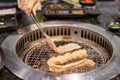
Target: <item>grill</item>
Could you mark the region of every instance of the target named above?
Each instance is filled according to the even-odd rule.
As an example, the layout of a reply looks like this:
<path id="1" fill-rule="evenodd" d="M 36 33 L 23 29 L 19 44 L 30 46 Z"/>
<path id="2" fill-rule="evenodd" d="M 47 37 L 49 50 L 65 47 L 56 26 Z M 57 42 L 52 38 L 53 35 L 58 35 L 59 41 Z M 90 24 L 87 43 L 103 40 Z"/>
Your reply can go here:
<path id="1" fill-rule="evenodd" d="M 15 44 L 14 49 L 14 50 L 11 49 L 12 51 L 16 53 L 17 54 L 9 54 L 8 59 L 6 64 L 11 71 L 18 76 L 26 80 L 35 80 L 34 77 L 36 77 L 36 80 L 38 79 L 43 80 L 70 80 L 70 76 L 75 76 L 73 75 L 80 77 L 77 79 L 86 79 L 90 80 L 91 77 L 92 79 L 93 80 L 103 80 L 110 79 L 111 77 L 111 75 L 115 75 L 120 71 L 118 67 L 119 65 L 119 55 L 120 55 L 118 50 L 119 46 L 119 38 L 115 36 L 109 32 L 104 31 L 104 29 L 97 27 L 94 25 L 87 24 L 74 22 L 66 22 L 62 21 L 64 22 L 51 22 L 46 23 L 46 27 L 44 28 L 42 28 L 53 40 L 55 42 L 56 46 L 64 45 L 70 43 L 75 43 L 81 46 L 81 49 L 86 49 L 88 54 L 89 54 L 88 58 L 93 60 L 96 63 L 94 67 L 80 67 L 57 73 L 56 73 L 49 71 L 49 68 L 47 64 L 47 60 L 52 56 L 56 56 L 56 53 L 52 50 L 46 45 L 44 36 L 42 34 L 39 29 L 33 30 L 29 32 L 28 32 L 22 36 L 16 36 L 18 37 L 15 41 L 16 43 L 12 42 Z M 33 25 L 26 28 L 25 29 L 25 30 L 29 30 L 30 28 L 36 26 L 34 25 Z M 12 56 L 16 58 L 16 63 L 14 58 L 12 61 L 9 57 L 10 56 L 11 56 Z M 22 75 L 20 74 L 24 74 L 28 76 L 27 77 Z M 3 45 L 4 47 L 6 42 L 6 40 Z M 15 67 L 15 70 L 14 68 L 12 65 L 16 66 Z M 14 64 L 9 64 L 12 62 Z M 17 72 L 17 67 L 19 67 Z M 54 26 L 53 23 L 56 23 Z M 7 41 L 9 39 L 8 37 Z M 22 67 L 22 71 L 21 69 Z"/>
<path id="2" fill-rule="evenodd" d="M 89 58 L 95 61 L 96 62 L 96 66 L 94 67 L 83 67 L 64 72 L 64 73 L 68 72 L 70 73 L 77 72 L 81 73 L 82 72 L 86 72 L 101 66 L 105 64 L 107 61 L 112 53 L 112 47 L 109 41 L 107 40 L 102 36 L 96 33 L 96 34 L 91 31 L 90 31 L 86 29 L 82 29 L 76 28 L 74 31 L 72 27 L 71 29 L 70 26 L 63 26 L 56 28 L 58 26 L 54 26 L 54 27 L 47 30 L 46 28 L 45 32 L 49 35 L 52 36 L 57 36 L 57 38 L 58 41 L 55 42 L 56 46 L 62 45 L 70 43 L 72 43 L 72 41 L 75 41 L 75 40 L 71 39 L 71 34 L 77 35 L 76 38 L 79 34 L 80 40 L 82 42 L 82 38 L 87 42 L 82 43 L 77 43 L 78 44 L 83 48 L 86 49 L 89 55 Z M 32 41 L 35 41 L 37 40 L 39 36 L 38 35 L 40 34 L 42 36 L 39 30 L 37 30 L 30 33 L 27 36 L 23 36 L 18 42 L 16 47 L 19 57 L 27 64 L 31 66 L 36 69 L 40 69 L 40 70 L 49 72 L 49 67 L 48 69 L 47 61 L 50 57 L 50 55 L 52 55 L 56 54 L 55 52 L 49 49 L 49 47 L 46 47 L 48 46 L 44 44 L 44 42 L 39 44 L 39 42 L 41 42 L 42 37 L 38 40 L 35 46 L 29 48 L 28 47 L 26 52 L 26 50 L 22 50 L 22 48 L 30 45 L 31 44 L 32 46 L 35 42 L 32 43 Z M 100 50 L 97 49 L 96 46 L 99 46 Z M 108 50 L 111 54 L 107 54 L 109 53 L 107 52 Z M 26 53 L 21 54 L 19 53 L 24 52 Z M 58 39 L 60 37 L 62 37 L 62 39 Z M 76 41 L 77 42 L 79 39 L 76 39 Z M 92 44 L 90 44 L 87 43 L 91 43 Z M 87 45 L 85 44 L 89 44 L 88 45 Z M 72 32 L 74 33 L 71 33 Z M 21 50 L 23 51 L 20 51 Z"/>
<path id="3" fill-rule="evenodd" d="M 26 54 L 23 59 L 24 62 L 29 65 L 36 69 L 40 69 L 40 70 L 49 72 L 49 68 L 47 64 L 47 60 L 52 56 L 50 55 L 54 56 L 53 55 L 55 56 L 56 53 L 53 51 L 49 49 L 49 47 L 44 44 L 42 45 L 38 45 L 29 50 Z M 82 46 L 82 48 L 86 49 L 89 55 L 89 57 L 87 58 L 94 60 L 96 62 L 96 66 L 94 67 L 79 67 L 81 68 L 74 69 L 67 71 L 63 72 L 66 74 L 67 72 L 71 73 L 80 72 L 78 73 L 90 71 L 92 69 L 94 69 L 103 65 L 106 63 L 106 59 L 104 59 L 104 57 L 97 51 L 93 48 L 87 45 L 81 43 L 81 44 L 79 43 L 80 46 Z M 58 45 L 71 43 L 73 42 L 68 41 L 70 42 L 62 41 L 58 41 L 60 42 L 55 42 L 57 46 Z"/>

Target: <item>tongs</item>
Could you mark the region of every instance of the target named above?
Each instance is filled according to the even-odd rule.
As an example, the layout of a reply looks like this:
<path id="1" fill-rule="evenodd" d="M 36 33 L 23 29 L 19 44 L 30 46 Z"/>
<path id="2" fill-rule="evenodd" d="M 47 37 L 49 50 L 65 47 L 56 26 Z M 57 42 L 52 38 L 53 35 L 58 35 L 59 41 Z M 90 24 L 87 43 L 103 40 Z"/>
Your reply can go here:
<path id="1" fill-rule="evenodd" d="M 56 52 L 58 52 L 57 48 L 52 39 L 45 33 L 41 27 L 41 25 L 37 17 L 37 16 L 32 13 L 31 12 L 31 16 L 36 25 L 41 32 L 45 37 L 46 39 L 46 43 L 50 48 Z"/>

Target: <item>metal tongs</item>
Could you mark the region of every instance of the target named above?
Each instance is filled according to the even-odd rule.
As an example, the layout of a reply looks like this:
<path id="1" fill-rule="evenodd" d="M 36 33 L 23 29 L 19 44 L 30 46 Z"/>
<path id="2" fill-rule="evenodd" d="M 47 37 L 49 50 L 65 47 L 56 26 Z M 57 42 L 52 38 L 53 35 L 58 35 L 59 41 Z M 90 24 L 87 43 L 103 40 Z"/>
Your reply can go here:
<path id="1" fill-rule="evenodd" d="M 31 12 L 31 16 L 36 25 L 41 32 L 45 37 L 46 39 L 46 43 L 50 48 L 56 52 L 58 52 L 57 49 L 56 45 L 54 43 L 50 37 L 45 33 L 41 27 L 41 25 L 37 17 L 37 16 L 32 13 Z"/>

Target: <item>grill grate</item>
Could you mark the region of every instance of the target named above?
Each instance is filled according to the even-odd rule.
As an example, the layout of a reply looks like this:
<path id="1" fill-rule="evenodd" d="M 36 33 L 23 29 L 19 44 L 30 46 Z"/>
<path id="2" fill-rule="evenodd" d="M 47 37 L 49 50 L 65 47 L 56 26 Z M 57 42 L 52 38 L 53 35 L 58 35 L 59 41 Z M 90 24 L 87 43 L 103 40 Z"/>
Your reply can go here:
<path id="1" fill-rule="evenodd" d="M 41 44 L 43 45 L 39 45 L 35 46 L 29 50 L 26 54 L 26 56 L 24 56 L 24 62 L 28 65 L 29 65 L 34 68 L 38 70 L 40 70 L 51 73 L 53 72 L 50 72 L 47 64 L 47 60 L 52 56 L 55 55 L 55 52 L 51 50 L 48 46 L 45 45 L 47 44 Z M 87 51 L 89 55 L 88 58 L 94 60 L 96 64 L 94 67 L 81 67 L 65 71 L 66 72 L 57 73 L 60 74 L 72 73 L 76 72 L 80 73 L 87 72 L 101 66 L 107 62 L 105 60 L 98 51 L 88 45 L 87 45 L 83 43 L 76 43 L 83 47 L 80 48 L 85 48 Z M 67 44 L 73 42 L 71 41 L 56 41 L 55 43 L 57 46 Z"/>
<path id="2" fill-rule="evenodd" d="M 100 34 L 95 31 L 92 31 L 88 29 L 79 27 L 71 26 L 53 26 L 49 27 L 43 28 L 46 33 L 54 39 L 55 43 L 57 46 L 65 44 L 70 43 L 73 41 L 81 46 L 86 49 L 89 55 L 89 57 L 87 58 L 94 60 L 94 62 L 97 64 L 93 67 L 81 67 L 73 69 L 58 73 L 59 76 L 59 74 L 74 73 L 81 73 L 88 72 L 104 65 L 111 57 L 113 52 L 113 48 L 110 42 L 104 36 Z M 26 64 L 34 68 L 34 69 L 42 71 L 46 73 L 50 73 L 54 75 L 58 75 L 57 74 L 49 71 L 49 68 L 47 64 L 47 61 L 51 56 L 55 55 L 55 52 L 50 49 L 46 45 L 44 41 L 44 37 L 43 36 L 39 30 L 35 30 L 35 31 L 30 32 L 19 39 L 16 45 L 16 51 L 21 60 Z M 82 43 L 79 43 L 80 42 Z"/>

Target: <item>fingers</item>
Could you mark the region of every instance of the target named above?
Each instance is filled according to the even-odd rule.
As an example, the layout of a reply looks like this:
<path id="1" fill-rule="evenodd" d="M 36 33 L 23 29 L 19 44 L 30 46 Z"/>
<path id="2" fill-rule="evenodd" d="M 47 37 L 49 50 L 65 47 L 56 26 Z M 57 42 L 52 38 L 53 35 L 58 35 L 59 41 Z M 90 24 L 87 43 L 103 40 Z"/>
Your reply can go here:
<path id="1" fill-rule="evenodd" d="M 32 10 L 33 14 L 36 15 L 36 11 L 39 7 L 40 6 L 40 2 L 38 1 L 34 6 Z"/>
<path id="2" fill-rule="evenodd" d="M 36 0 L 29 0 L 28 4 L 26 5 L 24 5 L 24 12 L 29 16 L 31 12 Z"/>
<path id="3" fill-rule="evenodd" d="M 20 5 L 20 0 L 17 0 L 18 6 L 18 8 L 22 7 Z"/>
<path id="4" fill-rule="evenodd" d="M 36 16 L 36 11 L 40 4 L 39 0 L 17 0 L 18 4 L 18 7 L 22 10 L 29 16 L 31 13 L 32 11 Z"/>
<path id="5" fill-rule="evenodd" d="M 23 10 L 24 0 L 17 0 L 18 5 L 18 9 L 19 7 L 22 11 Z"/>

